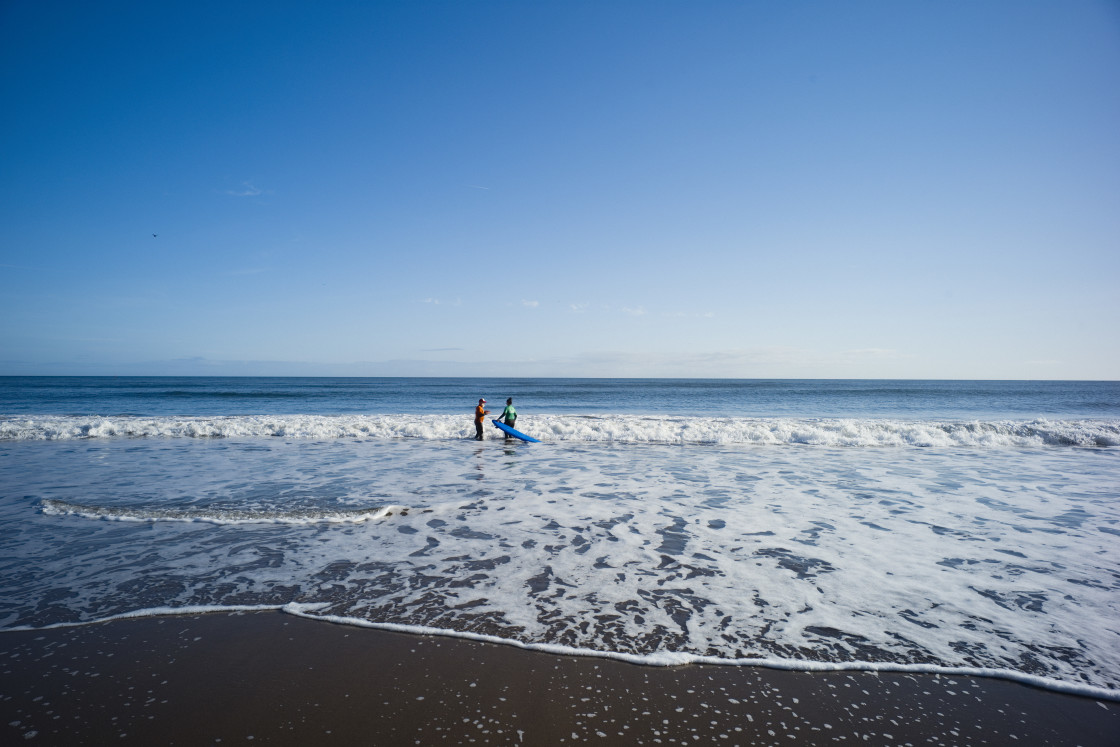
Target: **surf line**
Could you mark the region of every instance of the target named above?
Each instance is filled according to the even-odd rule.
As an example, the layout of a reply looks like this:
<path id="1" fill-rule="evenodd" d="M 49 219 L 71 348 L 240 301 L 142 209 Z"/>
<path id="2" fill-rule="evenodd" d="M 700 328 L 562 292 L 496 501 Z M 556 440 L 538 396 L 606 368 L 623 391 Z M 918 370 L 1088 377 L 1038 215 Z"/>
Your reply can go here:
<path id="1" fill-rule="evenodd" d="M 196 605 L 180 607 L 161 607 L 141 609 L 89 620 L 60 622 L 41 626 L 25 625 L 0 629 L 0 634 L 8 632 L 23 632 L 78 627 L 129 619 L 181 615 L 197 615 L 221 612 L 240 612 L 285 611 L 285 605 Z"/>
<path id="2" fill-rule="evenodd" d="M 351 524 L 383 519 L 398 513 L 403 516 L 408 515 L 408 508 L 402 505 L 391 504 L 363 509 L 296 509 L 281 511 L 267 509 L 251 510 L 228 509 L 212 507 L 175 509 L 138 506 L 92 506 L 51 499 L 42 499 L 39 510 L 45 515 L 58 516 L 72 516 L 86 519 L 142 523 L 173 522 L 209 523 L 220 525 L 259 524 Z"/>
<path id="3" fill-rule="evenodd" d="M 846 672 L 861 671 L 875 673 L 927 674 L 942 676 L 956 676 L 1006 680 L 1054 692 L 1120 703 L 1120 690 L 1073 683 L 998 668 L 954 667 L 918 664 L 855 662 L 819 662 L 802 660 L 749 658 L 732 659 L 675 652 L 664 652 L 653 656 L 583 649 L 557 644 L 525 642 L 491 635 L 422 626 L 370 621 L 342 616 L 313 614 L 317 610 L 326 607 L 327 603 L 291 603 L 279 605 L 208 605 L 147 608 L 90 620 L 49 624 L 44 626 L 22 626 L 0 629 L 0 633 L 45 630 L 91 625 L 119 620 L 149 617 L 217 613 L 278 611 L 306 619 L 414 635 L 434 635 L 508 646 L 555 655 L 591 657 L 616 660 L 636 665 L 669 667 L 691 664 L 723 666 L 748 666 L 795 672 Z"/>
<path id="4" fill-rule="evenodd" d="M 829 662 L 768 658 L 744 658 L 732 659 L 675 652 L 644 655 L 582 649 L 558 644 L 526 642 L 484 634 L 412 625 L 378 622 L 340 616 L 313 614 L 313 610 L 325 605 L 290 603 L 280 608 L 287 614 L 335 623 L 416 635 L 436 635 L 516 647 L 521 649 L 559 655 L 592 657 L 617 660 L 636 665 L 669 667 L 690 664 L 700 664 L 724 666 L 749 666 L 796 672 L 843 672 L 862 671 L 878 673 L 929 674 L 943 676 L 960 676 L 1006 680 L 1055 692 L 1111 701 L 1120 702 L 1120 690 L 1073 683 L 998 668 L 954 667 L 919 664 L 856 662 Z"/>

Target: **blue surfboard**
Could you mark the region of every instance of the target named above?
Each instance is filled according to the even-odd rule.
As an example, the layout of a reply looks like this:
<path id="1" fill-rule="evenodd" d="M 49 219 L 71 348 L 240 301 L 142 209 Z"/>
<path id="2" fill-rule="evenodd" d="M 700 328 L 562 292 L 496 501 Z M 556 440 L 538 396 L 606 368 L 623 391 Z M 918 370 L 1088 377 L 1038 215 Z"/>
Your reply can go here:
<path id="1" fill-rule="evenodd" d="M 527 442 L 540 443 L 540 441 L 500 422 L 496 418 L 491 421 L 497 428 L 517 438 Z"/>

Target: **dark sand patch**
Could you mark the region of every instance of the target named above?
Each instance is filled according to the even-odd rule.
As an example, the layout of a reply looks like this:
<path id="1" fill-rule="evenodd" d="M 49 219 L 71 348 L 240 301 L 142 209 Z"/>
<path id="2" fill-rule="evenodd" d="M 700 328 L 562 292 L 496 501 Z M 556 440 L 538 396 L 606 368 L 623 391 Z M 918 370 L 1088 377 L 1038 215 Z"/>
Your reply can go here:
<path id="1" fill-rule="evenodd" d="M 1120 704 L 1055 693 L 1001 680 L 898 674 L 784 672 L 750 667 L 690 666 L 667 668 L 638 666 L 604 659 L 558 656 L 446 637 L 415 636 L 330 624 L 275 612 L 146 618 L 52 630 L 0 633 L 0 744 L 126 744 L 505 744 L 552 745 L 588 741 L 604 745 L 659 744 L 924 744 L 1115 745 L 1120 743 Z"/>

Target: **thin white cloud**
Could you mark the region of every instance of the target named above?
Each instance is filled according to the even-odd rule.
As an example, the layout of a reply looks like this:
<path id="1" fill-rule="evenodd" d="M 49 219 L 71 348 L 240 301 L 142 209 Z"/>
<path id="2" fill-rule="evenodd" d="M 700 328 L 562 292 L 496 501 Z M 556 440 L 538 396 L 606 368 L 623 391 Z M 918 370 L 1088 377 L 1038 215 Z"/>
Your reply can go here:
<path id="1" fill-rule="evenodd" d="M 644 307 L 639 306 L 633 308 L 627 307 L 623 307 L 622 310 L 625 313 L 632 316 L 641 316 L 646 314 Z"/>
<path id="2" fill-rule="evenodd" d="M 470 184 L 471 185 L 467 185 L 469 188 L 488 191 L 491 189 L 488 187 L 482 186 Z"/>
<path id="3" fill-rule="evenodd" d="M 535 308 L 539 306 L 539 302 L 535 300 L 527 300 L 523 299 L 521 303 L 526 307 Z"/>
<path id="4" fill-rule="evenodd" d="M 225 194 L 238 197 L 252 197 L 264 194 L 264 190 L 257 187 L 250 182 L 247 181 L 242 183 L 242 189 L 234 190 L 226 190 Z"/>
<path id="5" fill-rule="evenodd" d="M 569 305 L 573 312 L 580 313 L 585 312 L 590 305 L 587 303 L 574 303 Z"/>
<path id="6" fill-rule="evenodd" d="M 422 299 L 418 302 L 427 304 L 438 305 L 440 304 L 440 299 L 432 298 L 428 298 Z"/>

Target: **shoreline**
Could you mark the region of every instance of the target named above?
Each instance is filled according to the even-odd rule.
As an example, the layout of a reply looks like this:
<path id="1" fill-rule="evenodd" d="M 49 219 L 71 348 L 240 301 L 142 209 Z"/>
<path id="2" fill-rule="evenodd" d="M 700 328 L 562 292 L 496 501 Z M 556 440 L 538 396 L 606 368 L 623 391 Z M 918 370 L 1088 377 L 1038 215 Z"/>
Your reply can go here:
<path id="1" fill-rule="evenodd" d="M 601 744 L 671 744 L 717 742 L 721 744 L 894 743 L 1107 745 L 1120 733 L 1120 703 L 1047 690 L 1008 680 L 960 675 L 849 671 L 815 672 L 710 664 L 647 667 L 610 658 L 554 654 L 456 637 L 423 635 L 336 624 L 273 610 L 141 617 L 68 627 L 0 632 L 0 732 L 9 740 L 59 744 L 101 743 L 108 739 L 137 743 L 190 744 L 253 740 L 277 744 L 336 743 L 421 744 L 570 744 L 592 739 Z"/>
<path id="2" fill-rule="evenodd" d="M 203 605 L 180 607 L 157 607 L 123 613 L 88 621 L 55 623 L 39 627 L 20 626 L 0 629 L 0 633 L 45 631 L 104 624 L 126 620 L 173 617 L 192 617 L 224 614 L 238 617 L 243 614 L 277 612 L 312 621 L 411 636 L 454 638 L 470 642 L 512 647 L 538 654 L 610 660 L 645 667 L 670 668 L 694 665 L 726 667 L 743 667 L 816 674 L 868 673 L 878 675 L 897 675 L 904 674 L 1006 681 L 1055 693 L 1120 704 L 1120 691 L 1092 685 L 1080 684 L 1003 669 L 961 666 L 954 667 L 928 664 L 909 664 L 886 662 L 824 662 L 809 660 L 758 658 L 729 659 L 686 653 L 635 654 L 577 648 L 561 644 L 525 642 L 482 633 L 442 629 L 425 626 L 371 621 L 359 618 L 310 613 L 321 605 L 290 603 L 281 605 Z"/>

